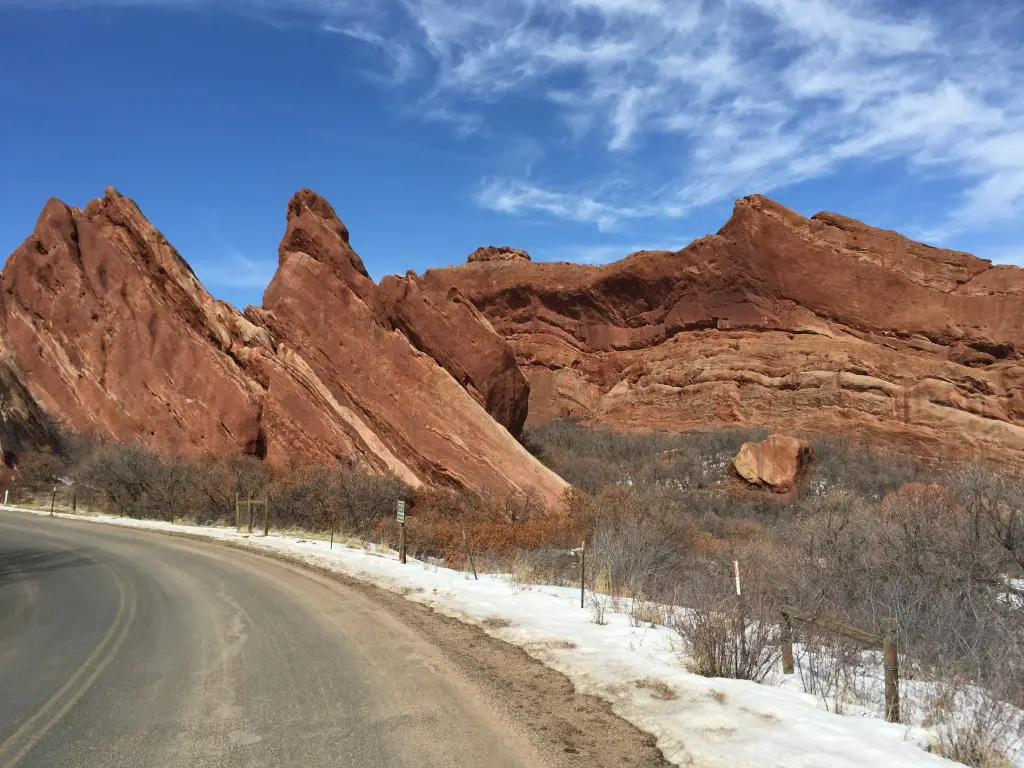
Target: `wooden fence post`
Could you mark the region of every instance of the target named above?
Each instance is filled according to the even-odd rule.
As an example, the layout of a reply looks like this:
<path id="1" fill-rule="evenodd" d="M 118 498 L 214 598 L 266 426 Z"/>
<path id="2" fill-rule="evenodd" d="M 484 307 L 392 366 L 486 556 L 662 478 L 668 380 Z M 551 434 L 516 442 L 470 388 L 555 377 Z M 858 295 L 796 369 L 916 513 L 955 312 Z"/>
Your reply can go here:
<path id="1" fill-rule="evenodd" d="M 586 572 L 585 553 L 585 539 L 581 544 L 581 560 L 580 583 L 580 607 L 585 608 L 585 576 Z"/>
<path id="2" fill-rule="evenodd" d="M 882 623 L 884 667 L 885 719 L 889 722 L 899 723 L 901 719 L 900 711 L 899 688 L 898 652 L 897 639 L 897 621 L 892 618 L 886 618 Z"/>
<path id="3" fill-rule="evenodd" d="M 784 665 L 792 665 L 792 661 L 786 659 L 786 647 L 791 648 L 792 633 L 789 620 L 794 619 L 803 623 L 808 623 L 852 639 L 868 648 L 883 650 L 884 674 L 885 719 L 890 722 L 900 722 L 899 680 L 897 634 L 897 621 L 891 618 L 884 619 L 881 623 L 881 633 L 872 633 L 843 623 L 833 619 L 804 611 L 782 601 L 781 609 L 783 616 L 783 643 Z M 779 600 L 784 601 L 789 595 L 781 588 L 778 592 Z"/>
<path id="4" fill-rule="evenodd" d="M 478 575 L 476 570 L 471 547 L 468 538 L 464 529 L 463 528 L 462 533 L 468 557 L 468 561 L 473 573 L 474 579 L 478 580 Z"/>
<path id="5" fill-rule="evenodd" d="M 236 529 L 236 533 L 240 533 L 241 525 L 241 518 L 240 505 L 239 494 L 236 490 L 235 499 L 235 513 Z"/>
<path id="6" fill-rule="evenodd" d="M 54 516 L 54 512 L 55 500 L 57 491 L 57 487 L 54 486 L 51 499 L 51 503 L 50 516 Z"/>
<path id="7" fill-rule="evenodd" d="M 248 534 L 252 535 L 254 524 L 253 496 L 253 492 L 249 492 L 247 501 L 248 515 Z"/>
<path id="8" fill-rule="evenodd" d="M 268 496 L 265 492 L 263 502 L 263 536 L 266 537 L 269 535 L 269 509 Z"/>
<path id="9" fill-rule="evenodd" d="M 76 514 L 77 508 L 77 490 L 73 491 L 72 504 L 72 512 Z"/>
<path id="10" fill-rule="evenodd" d="M 794 673 L 793 639 L 791 618 L 784 608 L 781 610 L 781 634 L 783 670 L 783 674 L 790 675 Z M 779 588 L 777 591 L 777 598 L 780 605 L 785 607 L 789 602 L 788 588 Z"/>

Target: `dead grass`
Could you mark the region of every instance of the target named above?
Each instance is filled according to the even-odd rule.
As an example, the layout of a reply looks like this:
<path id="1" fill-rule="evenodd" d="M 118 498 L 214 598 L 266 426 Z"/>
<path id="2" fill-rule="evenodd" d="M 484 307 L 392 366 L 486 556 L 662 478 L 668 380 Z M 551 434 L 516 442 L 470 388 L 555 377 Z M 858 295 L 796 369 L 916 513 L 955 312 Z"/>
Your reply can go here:
<path id="1" fill-rule="evenodd" d="M 635 683 L 636 687 L 650 692 L 652 698 L 663 701 L 678 700 L 678 694 L 670 685 L 659 679 L 649 677 L 636 680 Z"/>
<path id="2" fill-rule="evenodd" d="M 740 707 L 741 711 L 756 717 L 767 723 L 775 723 L 780 722 L 780 718 L 778 716 L 771 713 L 758 712 L 746 707 Z"/>
<path id="3" fill-rule="evenodd" d="M 526 648 L 532 651 L 555 650 L 571 650 L 577 648 L 577 644 L 572 641 L 557 639 L 539 641 L 529 644 Z"/>

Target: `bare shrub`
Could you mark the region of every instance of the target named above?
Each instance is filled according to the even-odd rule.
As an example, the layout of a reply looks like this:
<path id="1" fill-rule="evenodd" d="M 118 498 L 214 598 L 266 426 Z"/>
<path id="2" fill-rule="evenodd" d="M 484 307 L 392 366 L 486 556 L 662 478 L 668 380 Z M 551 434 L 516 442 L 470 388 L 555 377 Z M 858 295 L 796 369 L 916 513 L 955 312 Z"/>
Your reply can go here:
<path id="1" fill-rule="evenodd" d="M 781 654 L 777 610 L 768 575 L 771 568 L 752 570 L 745 575 L 743 601 L 734 594 L 730 562 L 707 560 L 702 568 L 691 573 L 682 603 L 687 606 L 676 611 L 666 623 L 681 639 L 690 671 L 704 676 L 743 679 L 761 682 L 772 672 Z"/>
<path id="2" fill-rule="evenodd" d="M 670 625 L 683 641 L 687 654 L 687 668 L 692 672 L 703 676 L 742 679 L 762 682 L 772 670 L 778 659 L 778 643 L 771 624 L 764 622 L 745 624 L 742 631 L 735 615 L 736 607 L 723 600 L 717 604 L 681 610 L 674 615 Z"/>
<path id="3" fill-rule="evenodd" d="M 476 556 L 505 572 L 511 567 L 517 551 L 549 547 L 568 550 L 578 546 L 583 537 L 583 528 L 576 517 L 550 514 L 538 507 L 511 501 L 524 516 L 517 516 L 514 523 L 508 513 L 510 505 L 507 497 L 436 488 L 418 488 L 413 492 L 410 514 L 407 523 L 410 551 L 417 557 L 429 556 L 442 558 L 447 565 L 457 568 L 467 567 L 466 553 L 462 535 L 464 530 Z M 379 520 L 375 530 L 382 536 L 396 536 L 397 531 Z"/>
<path id="4" fill-rule="evenodd" d="M 335 496 L 340 527 L 348 533 L 362 537 L 370 536 L 379 520 L 392 518 L 395 514 L 396 502 L 400 499 L 408 499 L 411 493 L 406 485 L 390 474 L 380 475 L 371 474 L 351 466 L 341 466 L 332 472 L 330 491 Z"/>
<path id="5" fill-rule="evenodd" d="M 660 432 L 630 433 L 618 432 L 605 428 L 588 428 L 577 420 L 562 419 L 528 429 L 524 435 L 524 443 L 539 459 L 573 485 L 592 494 L 598 494 L 605 486 L 628 482 L 639 484 L 671 484 L 680 488 L 703 488 L 711 485 L 726 475 L 729 462 L 744 441 L 764 439 L 765 430 L 730 429 L 711 432 L 678 433 Z"/>
<path id="6" fill-rule="evenodd" d="M 615 598 L 663 599 L 672 593 L 688 566 L 689 557 L 706 545 L 706 537 L 701 536 L 684 506 L 685 495 L 677 489 L 661 487 L 630 488 L 626 487 L 611 487 L 593 500 L 587 514 L 590 533 L 588 556 L 591 569 L 606 579 L 605 589 Z"/>
<path id="7" fill-rule="evenodd" d="M 826 710 L 840 714 L 845 713 L 850 705 L 878 705 L 871 697 L 877 696 L 875 681 L 877 677 L 865 663 L 863 649 L 851 639 L 808 625 L 802 625 L 795 631 L 800 643 L 795 647 L 794 662 L 804 690 L 819 698 Z"/>
<path id="8" fill-rule="evenodd" d="M 997 472 L 977 462 L 951 474 L 945 484 L 967 512 L 1010 562 L 1017 575 L 1024 575 L 1024 483 L 1021 478 Z"/>
<path id="9" fill-rule="evenodd" d="M 79 471 L 79 477 L 84 484 L 96 489 L 105 496 L 113 511 L 130 517 L 139 518 L 159 516 L 159 490 L 163 477 L 163 466 L 159 457 L 139 444 L 128 444 L 111 442 L 98 447 L 93 451 Z"/>
<path id="10" fill-rule="evenodd" d="M 1013 768 L 1007 754 L 1021 745 L 1024 735 L 1024 720 L 1019 710 L 1010 706 L 989 691 L 973 684 L 946 681 L 935 686 L 927 704 L 925 721 L 938 735 L 937 752 L 951 760 L 975 768 Z"/>
<path id="11" fill-rule="evenodd" d="M 839 491 L 851 492 L 864 499 L 879 501 L 887 494 L 911 482 L 930 482 L 934 474 L 922 463 L 908 456 L 889 450 L 882 449 L 868 442 L 844 437 L 821 437 L 813 441 L 814 459 L 811 469 L 810 488 L 816 494 Z"/>
<path id="12" fill-rule="evenodd" d="M 513 567 L 516 580 L 523 584 L 548 584 L 564 586 L 577 586 L 580 581 L 580 558 L 573 550 L 555 547 L 542 547 L 535 549 L 521 549 L 517 551 Z"/>
<path id="13" fill-rule="evenodd" d="M 665 623 L 667 612 L 666 607 L 658 603 L 635 597 L 629 600 L 628 614 L 631 626 L 635 628 L 646 626 L 654 627 Z"/>
<path id="14" fill-rule="evenodd" d="M 16 485 L 28 495 L 34 495 L 51 489 L 67 473 L 68 465 L 67 458 L 51 447 L 47 446 L 35 451 L 28 452 L 22 455 L 14 471 L 4 469 L 5 479 L 9 485 Z"/>
<path id="15" fill-rule="evenodd" d="M 604 626 L 603 625 L 607 624 L 607 620 L 606 616 L 611 604 L 611 599 L 608 595 L 597 592 L 593 592 L 589 597 L 589 601 L 593 623 Z"/>

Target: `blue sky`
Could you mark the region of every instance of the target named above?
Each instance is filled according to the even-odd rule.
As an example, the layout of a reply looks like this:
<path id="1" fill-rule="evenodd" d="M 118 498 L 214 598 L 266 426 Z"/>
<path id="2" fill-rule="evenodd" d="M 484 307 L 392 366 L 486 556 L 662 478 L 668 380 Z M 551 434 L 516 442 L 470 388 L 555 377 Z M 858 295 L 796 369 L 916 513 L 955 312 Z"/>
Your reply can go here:
<path id="1" fill-rule="evenodd" d="M 9 253 L 27 236 L 48 196 L 81 206 L 111 184 L 130 196 L 181 251 L 213 293 L 238 305 L 257 303 L 274 269 L 288 196 L 305 185 L 325 194 L 350 228 L 354 244 L 374 276 L 460 262 L 479 244 L 507 244 L 529 250 L 534 258 L 605 262 L 641 248 L 678 248 L 724 223 L 737 196 L 763 192 L 807 215 L 827 209 L 998 261 L 1024 263 L 1024 14 L 1017 0 L 890 2 L 862 0 L 42 0 L 0 0 L 0 212 L 0 252 Z"/>

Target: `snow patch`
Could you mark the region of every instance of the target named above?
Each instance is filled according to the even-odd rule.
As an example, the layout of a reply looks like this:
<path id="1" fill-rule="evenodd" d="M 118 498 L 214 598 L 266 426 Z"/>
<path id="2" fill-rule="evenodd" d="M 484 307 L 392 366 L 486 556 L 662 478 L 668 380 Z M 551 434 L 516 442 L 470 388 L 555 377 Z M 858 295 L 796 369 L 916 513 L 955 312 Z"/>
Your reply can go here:
<path id="1" fill-rule="evenodd" d="M 481 574 L 479 580 L 437 564 L 411 559 L 403 566 L 393 552 L 366 547 L 357 548 L 286 535 L 238 534 L 231 528 L 198 526 L 107 516 L 57 514 L 61 517 L 134 528 L 192 534 L 237 543 L 253 549 L 287 554 L 308 563 L 374 584 L 447 615 L 481 627 L 486 633 L 523 648 L 536 659 L 567 676 L 580 692 L 608 699 L 617 714 L 655 736 L 666 758 L 676 765 L 715 768 L 861 768 L 880 765 L 889 768 L 920 768 L 955 764 L 923 750 L 934 739 L 927 730 L 884 722 L 861 711 L 854 715 L 839 715 L 822 710 L 819 698 L 803 692 L 795 675 L 775 685 L 697 676 L 683 669 L 676 635 L 663 627 L 632 627 L 627 615 L 608 611 L 603 625 L 594 624 L 590 607 L 580 608 L 579 589 L 517 584 L 508 576 Z M 48 512 L 0 505 L 0 509 L 43 515 Z"/>

